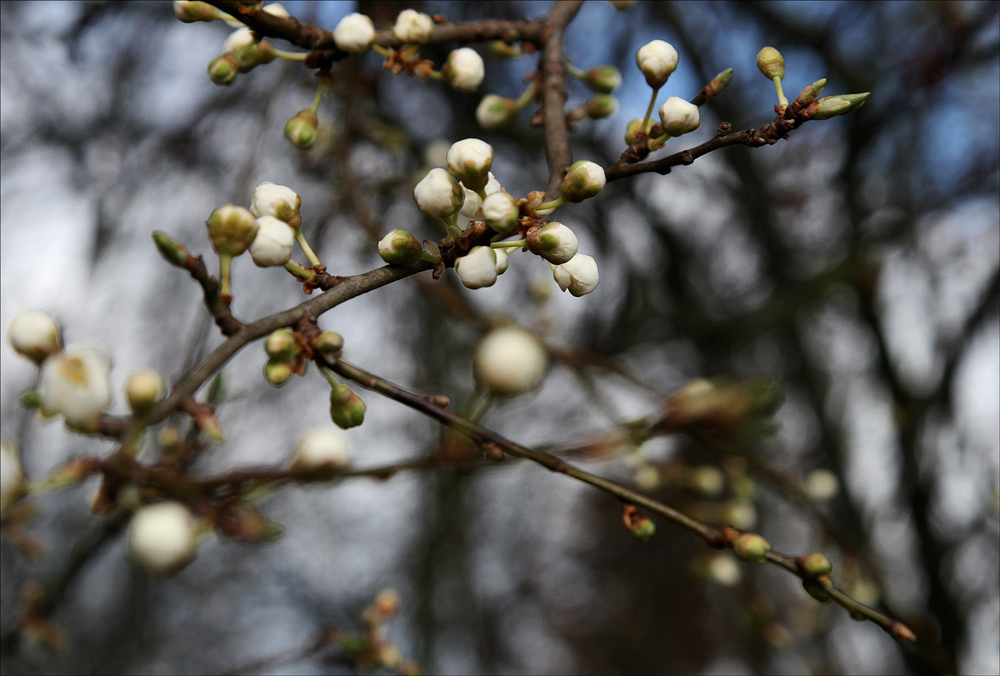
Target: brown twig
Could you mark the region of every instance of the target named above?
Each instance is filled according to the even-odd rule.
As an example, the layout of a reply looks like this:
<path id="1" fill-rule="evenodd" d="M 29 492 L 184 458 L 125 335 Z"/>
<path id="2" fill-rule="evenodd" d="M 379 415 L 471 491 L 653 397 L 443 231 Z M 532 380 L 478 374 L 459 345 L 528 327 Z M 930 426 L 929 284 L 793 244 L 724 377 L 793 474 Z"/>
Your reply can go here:
<path id="1" fill-rule="evenodd" d="M 566 27 L 582 7 L 582 2 L 577 0 L 564 0 L 558 2 L 546 20 L 548 32 L 543 45 L 541 61 L 542 91 L 545 149 L 550 175 L 545 199 L 556 199 L 565 172 L 572 162 L 572 152 L 569 144 L 567 124 L 564 109 L 566 98 L 566 73 L 564 63 L 563 35 Z"/>

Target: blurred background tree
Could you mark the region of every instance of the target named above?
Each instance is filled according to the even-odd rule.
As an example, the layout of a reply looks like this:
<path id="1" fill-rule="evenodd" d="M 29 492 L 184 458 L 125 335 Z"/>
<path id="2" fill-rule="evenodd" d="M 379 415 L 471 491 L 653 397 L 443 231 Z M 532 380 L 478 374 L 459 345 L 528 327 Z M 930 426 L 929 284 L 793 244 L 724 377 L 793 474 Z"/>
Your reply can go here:
<path id="1" fill-rule="evenodd" d="M 829 92 L 874 92 L 864 109 L 806 127 L 771 148 L 725 148 L 664 176 L 649 174 L 611 184 L 599 197 L 559 212 L 601 264 L 601 287 L 584 299 L 556 293 L 547 265 L 514 259 L 509 273 L 490 289 L 467 293 L 450 273 L 436 283 L 424 274 L 334 309 L 319 324 L 344 335 L 348 359 L 396 382 L 461 401 L 472 389 L 470 354 L 477 337 L 498 317 L 518 322 L 544 335 L 557 362 L 539 392 L 495 406 L 483 424 L 521 443 L 555 448 L 658 409 L 663 396 L 696 378 L 775 378 L 786 391 L 775 437 L 730 446 L 690 434 L 655 438 L 641 445 L 597 444 L 571 454 L 572 459 L 709 521 L 753 527 L 782 552 L 826 551 L 846 589 L 907 622 L 922 640 L 913 648 L 806 596 L 793 578 L 770 568 L 733 567 L 667 523 L 646 544 L 630 540 L 609 497 L 525 463 L 398 473 L 384 482 L 361 479 L 280 491 L 262 503 L 287 534 L 268 546 L 208 540 L 193 564 L 172 580 L 155 582 L 123 557 L 123 522 L 90 517 L 86 487 L 37 498 L 30 531 L 46 552 L 36 561 L 3 540 L 0 622 L 3 673 L 346 673 L 355 668 L 336 651 L 303 650 L 324 627 L 352 628 L 379 588 L 393 586 L 402 602 L 389 634 L 401 651 L 432 673 L 997 673 L 1000 331 L 998 322 L 1000 23 L 995 2 L 849 3 L 638 3 L 624 12 L 598 2 L 586 4 L 566 32 L 566 54 L 579 68 L 615 64 L 623 73 L 618 112 L 605 120 L 579 122 L 570 137 L 575 157 L 609 165 L 621 154 L 626 123 L 643 114 L 650 93 L 633 61 L 636 48 L 662 38 L 680 51 L 680 64 L 663 93 L 689 98 L 718 71 L 735 68 L 733 84 L 702 110 L 702 128 L 672 145 L 675 151 L 709 139 L 720 122 L 751 129 L 773 120 L 774 89 L 753 66 L 757 49 L 772 44 L 786 56 L 788 93 L 826 76 Z M 62 321 L 69 341 L 110 347 L 118 386 L 129 371 L 151 365 L 175 380 L 220 342 L 193 283 L 161 261 L 148 237 L 157 228 L 206 253 L 201 223 L 219 203 L 245 204 L 254 185 L 267 179 L 298 190 L 308 239 L 333 274 L 355 274 L 381 265 L 374 242 L 392 227 L 438 237 L 413 204 L 411 187 L 456 139 L 480 137 L 495 147 L 494 173 L 513 195 L 544 188 L 549 176 L 532 107 L 506 132 L 483 132 L 474 111 L 483 93 L 518 97 L 537 57 L 503 60 L 474 44 L 486 60 L 486 79 L 476 96 L 385 72 L 374 54 L 335 63 L 332 93 L 320 106 L 320 140 L 310 152 L 295 150 L 280 135 L 285 119 L 311 102 L 316 84 L 298 64 L 275 61 L 219 89 L 204 74 L 229 31 L 221 23 L 181 25 L 166 2 L 0 4 L 2 325 L 22 307 L 42 307 Z M 254 346 L 229 362 L 219 414 L 228 443 L 197 458 L 199 474 L 284 460 L 297 433 L 328 418 L 325 385 L 319 377 L 296 379 L 280 393 L 261 382 L 264 355 Z M 17 405 L 34 372 L 5 345 L 0 355 L 2 436 L 19 442 L 29 477 L 39 477 L 70 456 L 113 449 L 109 442 L 69 435 Z M 405 461 L 440 443 L 435 423 L 370 394 L 366 423 L 349 433 L 359 467 Z M 356 9 L 384 28 L 408 6 L 459 21 L 542 16 L 550 3 L 289 3 L 291 15 L 329 28 Z M 237 264 L 235 312 L 252 319 L 301 302 L 298 286 Z M 17 638 L 23 600 L 32 580 L 55 592 L 49 615 L 67 641 L 57 652 Z M 587 99 L 582 84 L 570 81 L 569 106 Z M 453 44 L 420 51 L 440 64 Z"/>

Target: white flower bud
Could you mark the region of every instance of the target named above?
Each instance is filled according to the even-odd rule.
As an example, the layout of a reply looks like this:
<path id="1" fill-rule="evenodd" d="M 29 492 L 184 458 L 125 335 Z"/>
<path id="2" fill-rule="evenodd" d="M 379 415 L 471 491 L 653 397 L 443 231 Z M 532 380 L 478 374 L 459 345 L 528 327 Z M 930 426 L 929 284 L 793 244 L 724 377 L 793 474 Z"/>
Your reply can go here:
<path id="1" fill-rule="evenodd" d="M 273 216 L 263 216 L 257 219 L 258 229 L 257 235 L 249 249 L 252 258 L 255 264 L 261 267 L 283 266 L 290 259 L 295 241 L 295 230 L 285 222 Z"/>
<path id="2" fill-rule="evenodd" d="M 349 464 L 350 454 L 350 448 L 347 436 L 335 428 L 315 426 L 305 431 L 298 439 L 295 446 L 295 452 L 292 462 L 292 468 L 313 469 L 322 467 L 337 468 L 344 468 Z"/>
<path id="3" fill-rule="evenodd" d="M 599 273 L 595 258 L 589 255 L 577 254 L 569 262 L 556 266 L 553 271 L 555 280 L 563 291 L 569 290 L 572 295 L 578 297 L 591 293 L 599 284 Z"/>
<path id="4" fill-rule="evenodd" d="M 249 27 L 243 26 L 230 34 L 225 41 L 223 47 L 223 53 L 230 54 L 243 47 L 254 44 L 255 40 Z"/>
<path id="5" fill-rule="evenodd" d="M 542 227 L 530 231 L 526 238 L 526 245 L 529 251 L 544 258 L 551 263 L 558 265 L 566 263 L 575 257 L 578 249 L 578 239 L 569 227 L 557 222 L 551 222 Z"/>
<path id="6" fill-rule="evenodd" d="M 372 20 L 366 15 L 354 12 L 347 15 L 340 21 L 334 30 L 334 39 L 337 47 L 347 52 L 360 53 L 369 49 L 375 37 L 375 31 Z"/>
<path id="7" fill-rule="evenodd" d="M 493 94 L 488 94 L 481 101 L 476 110 L 476 119 L 480 126 L 489 130 L 497 130 L 509 126 L 517 117 L 520 111 L 516 101 L 510 98 L 503 97 Z"/>
<path id="8" fill-rule="evenodd" d="M 300 213 L 301 199 L 297 193 L 290 188 L 268 181 L 260 184 L 254 189 L 251 199 L 250 212 L 256 217 L 273 216 L 287 223 L 294 228 L 301 227 L 301 217 Z"/>
<path id="9" fill-rule="evenodd" d="M 51 316 L 41 310 L 31 309 L 23 309 L 14 314 L 8 326 L 8 339 L 14 351 L 31 360 L 36 364 L 41 364 L 46 358 L 60 350 L 62 346 L 60 326 Z"/>
<path id="10" fill-rule="evenodd" d="M 450 148 L 447 155 L 448 171 L 468 188 L 474 191 L 484 189 L 491 177 L 490 170 L 494 156 L 492 145 L 478 139 L 470 138 L 455 143 Z"/>
<path id="11" fill-rule="evenodd" d="M 504 396 L 512 396 L 522 394 L 538 387 L 545 375 L 548 364 L 548 355 L 544 347 L 536 336 L 520 328 L 508 326 L 492 330 L 476 346 L 473 359 L 474 377 L 479 386 L 497 395 Z"/>
<path id="12" fill-rule="evenodd" d="M 435 23 L 430 16 L 411 9 L 404 9 L 398 16 L 392 31 L 396 38 L 407 44 L 419 44 L 424 42 L 431 34 Z"/>
<path id="13" fill-rule="evenodd" d="M 129 407 L 134 413 L 142 414 L 147 412 L 164 397 L 166 390 L 165 382 L 161 374 L 155 370 L 145 369 L 130 374 L 125 383 L 125 394 Z"/>
<path id="14" fill-rule="evenodd" d="M 493 250 L 496 258 L 496 272 L 498 276 L 504 273 L 508 268 L 508 252 L 504 249 L 501 248 Z"/>
<path id="15" fill-rule="evenodd" d="M 667 99 L 661 107 L 659 112 L 663 128 L 670 136 L 679 136 L 699 128 L 700 122 L 700 112 L 699 107 L 679 97 L 673 96 Z"/>
<path id="16" fill-rule="evenodd" d="M 488 247 L 476 246 L 471 249 L 469 253 L 455 261 L 454 268 L 462 284 L 468 288 L 475 289 L 492 286 L 496 282 L 497 276 L 497 260 L 494 250 Z"/>
<path id="17" fill-rule="evenodd" d="M 483 220 L 484 217 L 482 208 L 483 203 L 478 194 L 464 187 L 465 199 L 462 207 L 459 213 L 463 216 L 471 220 Z"/>
<path id="18" fill-rule="evenodd" d="M 606 176 L 602 167 L 593 162 L 587 161 L 577 161 L 570 167 L 560 187 L 561 194 L 568 202 L 577 203 L 594 196 L 602 191 L 606 183 Z"/>
<path id="19" fill-rule="evenodd" d="M 39 393 L 41 410 L 46 415 L 64 414 L 67 424 L 85 428 L 94 417 L 111 403 L 111 391 L 109 379 L 111 363 L 107 356 L 94 348 L 83 348 L 70 352 L 62 352 L 46 360 L 41 367 Z"/>
<path id="20" fill-rule="evenodd" d="M 289 361 L 295 357 L 301 348 L 298 344 L 292 331 L 288 329 L 277 329 L 270 334 L 264 341 L 264 349 L 266 354 L 272 359 L 282 361 Z"/>
<path id="21" fill-rule="evenodd" d="M 639 68 L 643 73 L 649 86 L 656 88 L 662 87 L 676 68 L 679 57 L 677 52 L 671 44 L 661 40 L 653 40 L 639 49 L 636 55 L 636 61 Z"/>
<path id="22" fill-rule="evenodd" d="M 0 442 L 0 519 L 4 518 L 24 493 L 25 480 L 20 461 L 18 450 L 14 443 L 5 440 Z"/>
<path id="23" fill-rule="evenodd" d="M 433 168 L 414 188 L 414 198 L 421 211 L 430 217 L 443 218 L 449 216 L 460 210 L 464 202 L 465 194 L 464 190 L 457 180 L 446 170 L 441 168 Z"/>
<path id="24" fill-rule="evenodd" d="M 242 254 L 254 240 L 258 227 L 253 214 L 246 208 L 229 204 L 214 210 L 206 223 L 213 248 L 217 253 L 235 256 Z"/>
<path id="25" fill-rule="evenodd" d="M 742 571 L 740 566 L 734 558 L 729 554 L 720 552 L 709 556 L 706 566 L 706 572 L 709 579 L 723 586 L 730 587 L 736 586 L 742 579 Z"/>
<path id="26" fill-rule="evenodd" d="M 177 572 L 194 558 L 197 543 L 195 519 L 185 506 L 177 502 L 164 502 L 147 506 L 139 510 L 132 519 L 128 537 L 128 547 L 132 558 L 154 575 L 168 576 Z"/>
<path id="27" fill-rule="evenodd" d="M 520 212 L 515 199 L 506 192 L 497 192 L 488 195 L 482 206 L 483 218 L 488 226 L 499 233 L 509 232 L 517 226 Z"/>
<path id="28" fill-rule="evenodd" d="M 838 494 L 840 490 L 840 483 L 835 473 L 825 469 L 818 469 L 811 472 L 807 477 L 803 485 L 805 492 L 814 500 L 822 502 L 830 500 Z"/>
<path id="29" fill-rule="evenodd" d="M 289 13 L 284 6 L 279 3 L 272 3 L 264 6 L 262 9 L 266 13 L 283 18 L 289 18 Z"/>
<path id="30" fill-rule="evenodd" d="M 484 63 L 480 55 L 473 49 L 465 47 L 451 51 L 442 68 L 442 72 L 446 80 L 456 89 L 467 92 L 474 92 L 479 86 L 484 78 Z"/>

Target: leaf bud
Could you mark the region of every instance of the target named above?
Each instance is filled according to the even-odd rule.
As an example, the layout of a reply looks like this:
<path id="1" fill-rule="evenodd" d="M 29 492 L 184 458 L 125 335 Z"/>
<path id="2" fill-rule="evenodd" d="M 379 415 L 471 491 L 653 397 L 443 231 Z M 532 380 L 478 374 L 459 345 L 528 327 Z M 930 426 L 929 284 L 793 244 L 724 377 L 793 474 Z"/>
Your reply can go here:
<path id="1" fill-rule="evenodd" d="M 610 65 L 605 65 L 592 68 L 586 71 L 583 81 L 593 90 L 600 93 L 609 94 L 616 90 L 621 84 L 622 78 L 621 73 L 617 67 Z"/>
<path id="2" fill-rule="evenodd" d="M 641 541 L 645 541 L 651 538 L 655 533 L 656 527 L 653 521 L 633 504 L 624 502 L 622 504 L 622 516 L 624 524 L 632 536 Z"/>
<path id="3" fill-rule="evenodd" d="M 644 75 L 648 85 L 656 89 L 662 87 L 676 68 L 679 56 L 673 46 L 663 40 L 653 40 L 639 49 L 636 55 L 636 62 L 640 70 Z"/>
<path id="4" fill-rule="evenodd" d="M 129 528 L 128 541 L 129 552 L 133 559 L 153 574 L 160 576 L 169 576 L 174 574 L 194 559 L 197 542 L 196 523 L 194 517 L 185 506 L 177 502 L 164 502 L 144 507 L 136 513 Z"/>
<path id="5" fill-rule="evenodd" d="M 291 468 L 304 469 L 315 469 L 324 467 L 330 469 L 343 469 L 349 465 L 350 455 L 350 447 L 347 436 L 339 430 L 329 427 L 314 426 L 308 429 L 296 441 L 294 453 L 291 463 Z"/>
<path id="6" fill-rule="evenodd" d="M 454 143 L 450 148 L 447 154 L 447 162 L 448 170 L 455 179 L 462 182 L 465 187 L 476 192 L 484 190 L 491 176 L 490 171 L 494 157 L 494 152 L 491 145 L 479 139 L 471 138 Z"/>
<path id="7" fill-rule="evenodd" d="M 582 160 L 571 165 L 560 187 L 560 193 L 568 202 L 577 203 L 592 197 L 601 192 L 606 184 L 606 176 L 602 167 L 593 162 Z M 560 264 L 566 261 L 552 261 Z"/>
<path id="8" fill-rule="evenodd" d="M 308 149 L 315 144 L 318 134 L 318 119 L 315 113 L 308 109 L 304 109 L 289 118 L 284 125 L 283 133 L 286 139 L 294 146 L 301 149 Z"/>
<path id="9" fill-rule="evenodd" d="M 408 44 L 421 44 L 429 38 L 433 30 L 434 24 L 433 19 L 428 15 L 412 9 L 405 9 L 398 15 L 392 30 L 394 36 L 402 42 Z"/>
<path id="10" fill-rule="evenodd" d="M 212 82 L 219 85 L 229 85 L 233 83 L 239 73 L 237 59 L 231 54 L 226 53 L 219 56 L 214 59 L 208 64 L 207 71 Z"/>
<path id="11" fill-rule="evenodd" d="M 330 405 L 330 412 L 333 422 L 343 429 L 354 427 L 363 423 L 366 406 L 363 400 L 348 387 L 342 385 L 340 389 L 331 390 Z"/>
<path id="12" fill-rule="evenodd" d="M 516 396 L 537 389 L 544 377 L 548 367 L 548 354 L 540 340 L 534 334 L 514 326 L 506 326 L 491 330 L 477 344 L 473 354 L 473 372 L 475 380 L 479 387 L 497 396 Z"/>
<path id="13" fill-rule="evenodd" d="M 732 546 L 735 555 L 742 560 L 747 562 L 761 564 L 766 562 L 768 552 L 772 549 L 768 541 L 758 534 L 754 533 L 743 533 L 734 541 Z"/>
<path id="14" fill-rule="evenodd" d="M 289 362 L 272 359 L 265 363 L 263 372 L 265 380 L 271 385 L 275 387 L 280 387 L 286 383 L 293 375 L 293 371 Z"/>
<path id="15" fill-rule="evenodd" d="M 462 284 L 469 289 L 477 289 L 492 286 L 497 280 L 497 260 L 494 250 L 489 247 L 475 246 L 464 256 L 454 261 L 454 269 Z"/>
<path id="16" fill-rule="evenodd" d="M 785 62 L 782 56 L 778 50 L 770 46 L 766 46 L 759 51 L 756 61 L 758 69 L 769 79 L 774 79 L 776 76 L 779 80 L 784 78 L 785 74 Z"/>
<path id="17" fill-rule="evenodd" d="M 588 294 L 595 290 L 599 283 L 599 273 L 596 260 L 593 256 L 577 253 L 571 260 L 564 264 L 555 266 L 553 270 L 553 276 L 562 291 L 570 290 L 571 295 L 578 297 Z"/>
<path id="18" fill-rule="evenodd" d="M 725 89 L 731 81 L 733 76 L 733 69 L 729 68 L 716 75 L 702 91 L 690 102 L 696 106 L 700 106 L 715 97 Z"/>
<path id="19" fill-rule="evenodd" d="M 37 365 L 41 365 L 48 357 L 62 350 L 61 327 L 50 315 L 43 311 L 35 309 L 22 309 L 15 313 L 8 326 L 7 337 L 14 351 L 32 361 Z"/>
<path id="20" fill-rule="evenodd" d="M 206 223 L 210 240 L 216 253 L 234 256 L 242 254 L 252 243 L 257 233 L 258 226 L 252 213 L 247 208 L 227 204 L 214 210 Z"/>
<path id="21" fill-rule="evenodd" d="M 355 12 L 347 15 L 339 22 L 333 32 L 335 42 L 338 48 L 347 52 L 356 53 L 367 51 L 375 39 L 375 31 L 372 20 L 366 15 Z"/>
<path id="22" fill-rule="evenodd" d="M 678 97 L 669 97 L 661 107 L 659 111 L 662 125 L 667 134 L 671 136 L 679 136 L 694 130 L 700 126 L 700 109 L 695 105 Z"/>
<path id="23" fill-rule="evenodd" d="M 827 96 L 811 103 L 806 110 L 813 110 L 811 118 L 815 120 L 821 120 L 849 113 L 861 107 L 870 95 L 870 91 L 864 93 Z"/>
<path id="24" fill-rule="evenodd" d="M 488 93 L 481 101 L 477 107 L 475 115 L 480 126 L 488 130 L 498 130 L 510 126 L 518 116 L 520 109 L 516 100 Z"/>
<path id="25" fill-rule="evenodd" d="M 442 218 L 452 215 L 461 209 L 465 198 L 465 191 L 459 183 L 447 170 L 440 168 L 433 168 L 415 187 L 413 193 L 415 202 L 423 213 L 434 218 Z"/>
<path id="26" fill-rule="evenodd" d="M 213 21 L 216 17 L 217 10 L 212 6 L 205 2 L 190 0 L 174 0 L 173 5 L 176 18 L 184 23 L 203 22 L 208 22 Z"/>
<path id="27" fill-rule="evenodd" d="M 387 264 L 399 266 L 408 266 L 421 259 L 423 252 L 420 242 L 408 231 L 401 229 L 394 229 L 379 241 L 378 246 L 379 255 Z"/>
<path id="28" fill-rule="evenodd" d="M 496 192 L 487 196 L 483 203 L 482 208 L 484 219 L 488 227 L 500 233 L 506 233 L 517 227 L 520 215 L 520 211 L 515 199 L 508 192 Z"/>
<path id="29" fill-rule="evenodd" d="M 255 264 L 260 267 L 270 267 L 281 266 L 288 262 L 291 256 L 295 240 L 295 231 L 288 223 L 273 216 L 262 216 L 256 219 L 259 231 L 248 249 Z"/>
<path id="30" fill-rule="evenodd" d="M 291 330 L 286 328 L 276 330 L 270 334 L 265 340 L 264 345 L 264 349 L 267 355 L 272 359 L 280 361 L 291 361 L 299 352 L 300 348 Z"/>
<path id="31" fill-rule="evenodd" d="M 174 240 L 168 235 L 161 231 L 154 231 L 152 235 L 155 245 L 162 256 L 170 263 L 178 267 L 186 269 L 191 258 L 190 252 L 182 245 Z"/>
<path id="32" fill-rule="evenodd" d="M 457 90 L 468 92 L 474 92 L 479 86 L 484 78 L 484 64 L 481 56 L 474 49 L 464 47 L 452 51 L 440 70 L 448 83 Z"/>
<path id="33" fill-rule="evenodd" d="M 543 226 L 532 228 L 526 236 L 526 246 L 528 250 L 556 265 L 564 264 L 570 261 L 577 254 L 578 246 L 578 239 L 569 227 L 557 222 L 551 222 Z"/>
<path id="34" fill-rule="evenodd" d="M 609 94 L 599 93 L 590 98 L 585 105 L 585 111 L 588 117 L 595 119 L 601 119 L 611 115 L 617 110 L 617 99 Z"/>
<path id="35" fill-rule="evenodd" d="M 814 101 L 822 92 L 825 88 L 827 80 L 823 78 L 805 87 L 792 103 L 792 107 L 796 109 L 802 108 Z"/>
<path id="36" fill-rule="evenodd" d="M 143 415 L 151 410 L 166 395 L 166 387 L 163 377 L 158 371 L 150 369 L 143 369 L 130 374 L 125 383 L 125 391 L 126 399 L 130 409 L 137 415 Z"/>

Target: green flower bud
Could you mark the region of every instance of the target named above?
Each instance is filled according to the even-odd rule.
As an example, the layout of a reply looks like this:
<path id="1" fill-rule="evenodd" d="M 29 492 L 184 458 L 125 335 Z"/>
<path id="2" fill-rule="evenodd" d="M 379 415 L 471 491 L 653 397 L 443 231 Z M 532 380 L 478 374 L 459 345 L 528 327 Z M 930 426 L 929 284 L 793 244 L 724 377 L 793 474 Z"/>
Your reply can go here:
<path id="1" fill-rule="evenodd" d="M 492 94 L 488 94 L 481 101 L 476 110 L 476 118 L 481 127 L 490 130 L 498 130 L 511 125 L 517 117 L 520 111 L 516 100 Z"/>
<path id="2" fill-rule="evenodd" d="M 592 68 L 587 71 L 583 80 L 590 88 L 599 93 L 610 94 L 621 85 L 622 78 L 620 70 L 614 66 L 607 65 Z"/>
<path id="3" fill-rule="evenodd" d="M 314 349 L 323 354 L 334 354 L 338 353 L 342 350 L 344 343 L 343 337 L 338 333 L 330 331 L 324 331 L 313 338 L 312 345 Z"/>
<path id="4" fill-rule="evenodd" d="M 366 408 L 364 401 L 348 387 L 342 385 L 341 388 L 332 390 L 330 400 L 330 412 L 333 422 L 343 429 L 354 427 L 362 424 Z"/>
<path id="5" fill-rule="evenodd" d="M 286 121 L 283 132 L 286 139 L 296 147 L 302 149 L 307 149 L 315 144 L 318 134 L 318 117 L 310 110 L 306 109 L 298 112 Z"/>
<path id="6" fill-rule="evenodd" d="M 233 54 L 223 54 L 212 60 L 207 67 L 207 71 L 213 83 L 220 85 L 229 85 L 234 82 L 239 72 L 237 60 Z"/>
<path id="7" fill-rule="evenodd" d="M 801 571 L 806 575 L 810 577 L 817 577 L 831 574 L 833 566 L 828 557 L 821 553 L 813 553 L 798 558 L 797 563 Z"/>
<path id="8" fill-rule="evenodd" d="M 258 228 L 255 218 L 247 208 L 227 204 L 214 210 L 206 223 L 210 240 L 216 253 L 226 255 L 237 256 L 245 252 L 256 236 Z"/>
<path id="9" fill-rule="evenodd" d="M 593 119 L 601 119 L 609 116 L 613 114 L 617 108 L 617 99 L 612 95 L 600 93 L 590 98 L 585 105 L 585 109 L 587 116 Z"/>
<path id="10" fill-rule="evenodd" d="M 422 253 L 421 243 L 410 233 L 402 229 L 393 229 L 378 244 L 379 255 L 387 264 L 399 266 L 408 266 L 420 260 Z"/>
<path id="11" fill-rule="evenodd" d="M 581 160 L 572 164 L 560 187 L 560 194 L 569 202 L 577 203 L 595 196 L 602 191 L 606 183 L 606 176 L 602 167 L 593 162 Z"/>
<path id="12" fill-rule="evenodd" d="M 264 342 L 264 348 L 267 355 L 272 359 L 278 361 L 289 361 L 295 357 L 299 351 L 299 347 L 292 331 L 287 329 L 279 329 L 271 333 Z"/>
<path id="13" fill-rule="evenodd" d="M 239 47 L 232 52 L 237 68 L 240 73 L 246 73 L 259 65 L 269 63 L 276 58 L 276 52 L 272 44 L 266 41 L 254 42 Z"/>
<path id="14" fill-rule="evenodd" d="M 152 235 L 155 245 L 162 256 L 171 264 L 182 268 L 186 268 L 191 257 L 191 255 L 186 248 L 161 231 L 154 231 Z"/>
<path id="15" fill-rule="evenodd" d="M 802 585 L 806 592 L 815 599 L 821 603 L 826 603 L 830 601 L 831 597 L 822 584 L 813 579 L 802 579 Z"/>
<path id="16" fill-rule="evenodd" d="M 757 65 L 760 71 L 769 79 L 777 78 L 783 79 L 785 75 L 785 62 L 779 51 L 772 47 L 766 46 L 757 54 Z"/>
<path id="17" fill-rule="evenodd" d="M 763 564 L 767 559 L 767 553 L 771 550 L 771 546 L 768 541 L 758 534 L 754 533 L 744 533 L 737 538 L 733 544 L 733 550 L 735 555 L 742 560 L 752 563 Z"/>
<path id="18" fill-rule="evenodd" d="M 263 372 L 266 381 L 274 387 L 279 387 L 286 383 L 291 377 L 293 373 L 292 369 L 289 363 L 284 361 L 279 361 L 272 359 L 265 364 Z"/>

